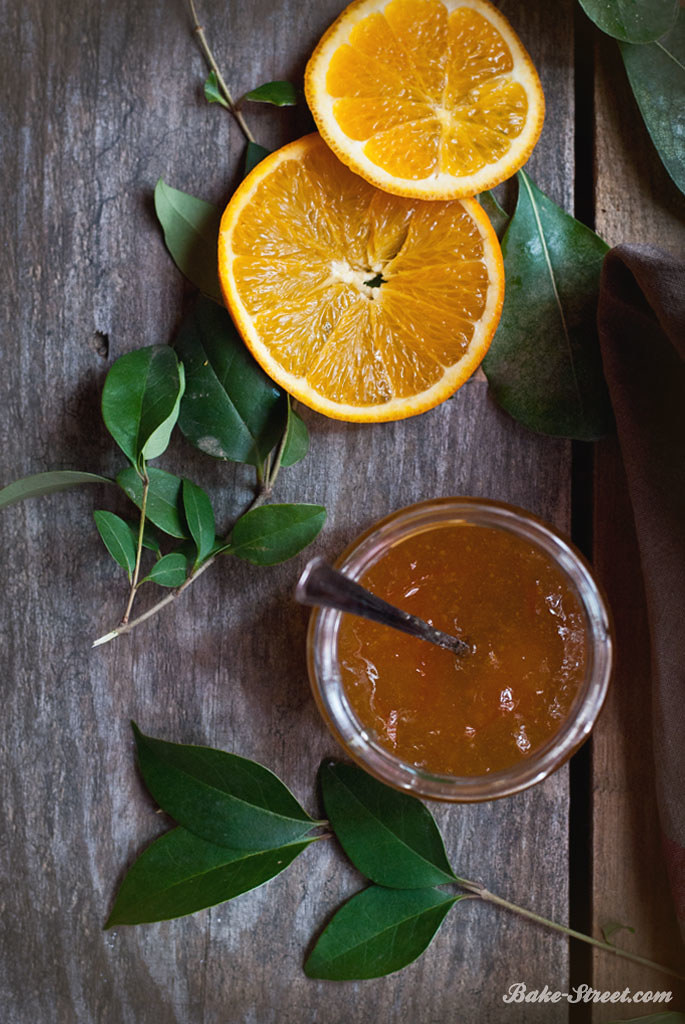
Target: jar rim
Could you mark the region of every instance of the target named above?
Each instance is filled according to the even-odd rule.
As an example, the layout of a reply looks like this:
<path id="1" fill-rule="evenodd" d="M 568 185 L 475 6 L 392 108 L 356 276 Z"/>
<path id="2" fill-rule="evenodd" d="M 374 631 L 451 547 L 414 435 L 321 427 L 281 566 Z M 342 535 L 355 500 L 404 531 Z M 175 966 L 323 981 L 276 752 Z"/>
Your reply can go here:
<path id="1" fill-rule="evenodd" d="M 420 532 L 465 522 L 507 530 L 531 542 L 557 564 L 577 593 L 585 615 L 589 657 L 585 675 L 568 715 L 547 742 L 507 769 L 476 776 L 442 775 L 408 763 L 380 745 L 356 716 L 347 698 L 337 660 L 337 640 L 342 614 L 334 609 L 315 608 L 310 619 L 307 643 L 307 657 L 310 682 L 317 705 L 329 729 L 353 760 L 375 777 L 399 790 L 408 791 L 427 798 L 452 802 L 476 802 L 512 795 L 539 782 L 558 768 L 586 741 L 603 705 L 611 675 L 613 655 L 613 627 L 607 601 L 584 555 L 554 527 L 523 508 L 504 502 L 479 497 L 446 497 L 424 501 L 401 508 L 371 525 L 347 546 L 335 563 L 336 567 L 357 580 L 391 546 Z"/>

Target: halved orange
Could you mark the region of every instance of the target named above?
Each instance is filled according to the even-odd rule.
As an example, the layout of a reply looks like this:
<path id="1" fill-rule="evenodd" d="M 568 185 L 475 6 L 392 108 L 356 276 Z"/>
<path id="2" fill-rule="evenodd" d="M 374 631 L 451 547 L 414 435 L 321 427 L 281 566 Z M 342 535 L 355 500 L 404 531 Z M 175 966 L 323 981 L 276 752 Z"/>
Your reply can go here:
<path id="1" fill-rule="evenodd" d="M 538 76 L 528 54 L 506 19 L 488 0 L 354 0 L 322 37 L 307 65 L 305 80 L 306 97 L 321 135 L 344 163 L 371 183 L 394 194 L 433 199 L 447 199 L 472 196 L 510 177 L 525 163 L 540 135 L 544 116 L 544 97 Z"/>
<path id="2" fill-rule="evenodd" d="M 490 222 L 475 199 L 435 202 L 394 197 L 376 188 L 354 174 L 338 160 L 317 133 L 291 143 L 264 159 L 243 181 L 224 212 L 219 233 L 219 275 L 225 300 L 249 349 L 268 375 L 306 405 L 338 419 L 362 421 L 394 420 L 421 413 L 447 398 L 471 375 L 486 353 L 500 316 L 504 286 L 501 250 Z"/>

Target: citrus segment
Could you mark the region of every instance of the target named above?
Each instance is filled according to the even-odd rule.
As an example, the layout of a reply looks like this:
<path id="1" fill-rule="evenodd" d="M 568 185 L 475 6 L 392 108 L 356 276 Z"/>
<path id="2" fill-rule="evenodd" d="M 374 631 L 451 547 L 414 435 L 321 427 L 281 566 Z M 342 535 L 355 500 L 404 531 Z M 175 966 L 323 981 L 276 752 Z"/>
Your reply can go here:
<path id="1" fill-rule="evenodd" d="M 320 41 L 307 66 L 305 84 L 307 99 L 321 134 L 343 162 L 370 182 L 394 194 L 437 199 L 471 196 L 511 176 L 526 161 L 539 136 L 544 116 L 544 96 L 531 60 L 507 21 L 488 0 L 357 0 L 345 10 Z"/>
<path id="2" fill-rule="evenodd" d="M 446 6 L 439 0 L 392 0 L 384 9 L 384 16 L 401 50 L 405 52 L 414 68 L 416 77 L 421 83 L 426 93 L 434 102 L 439 104 L 444 86 L 447 56 L 448 20 Z"/>
<path id="3" fill-rule="evenodd" d="M 398 419 L 427 410 L 450 395 L 474 370 L 486 352 L 500 315 L 503 293 L 503 274 L 500 248 L 486 215 L 474 200 L 434 202 L 396 197 L 378 190 L 345 167 L 316 134 L 287 146 L 263 160 L 242 183 L 223 214 L 219 242 L 219 274 L 226 302 L 250 350 L 268 374 L 304 404 L 336 418 L 364 421 Z"/>

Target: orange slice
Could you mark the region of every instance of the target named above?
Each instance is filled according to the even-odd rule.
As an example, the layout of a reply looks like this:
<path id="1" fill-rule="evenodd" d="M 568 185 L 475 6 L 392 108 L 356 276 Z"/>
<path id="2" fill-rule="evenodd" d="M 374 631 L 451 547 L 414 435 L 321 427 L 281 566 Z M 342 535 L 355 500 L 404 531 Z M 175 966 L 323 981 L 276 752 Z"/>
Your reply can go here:
<path id="1" fill-rule="evenodd" d="M 445 399 L 472 374 L 487 350 L 501 313 L 504 279 L 500 247 L 489 220 L 475 200 L 432 202 L 395 197 L 378 190 L 344 166 L 316 133 L 285 146 L 262 161 L 241 184 L 224 212 L 219 233 L 219 275 L 225 300 L 249 349 L 268 375 L 306 405 L 334 418 L 361 421 L 395 420 L 423 412 Z"/>
<path id="2" fill-rule="evenodd" d="M 526 162 L 540 134 L 544 117 L 544 98 L 538 75 L 524 47 L 503 15 L 487 0 L 357 0 L 348 6 L 321 39 L 306 68 L 305 83 L 306 96 L 320 133 L 342 161 L 368 181 L 393 194 L 432 199 L 450 199 L 476 195 L 511 176 Z"/>

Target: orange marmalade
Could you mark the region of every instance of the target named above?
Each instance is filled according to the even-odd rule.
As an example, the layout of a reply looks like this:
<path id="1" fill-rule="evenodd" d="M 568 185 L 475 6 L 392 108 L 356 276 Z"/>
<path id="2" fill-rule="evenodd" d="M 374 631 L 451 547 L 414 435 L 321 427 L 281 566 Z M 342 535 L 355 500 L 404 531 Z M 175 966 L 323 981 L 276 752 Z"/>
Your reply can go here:
<path id="1" fill-rule="evenodd" d="M 528 757 L 554 736 L 567 716 L 586 673 L 586 622 L 580 597 L 552 558 L 525 538 L 498 527 L 454 522 L 436 525 L 397 541 L 358 579 L 361 584 L 384 599 L 467 641 L 472 649 L 461 658 L 434 645 L 348 614 L 341 617 L 337 651 L 344 689 L 355 716 L 377 743 L 402 761 L 432 773 L 456 776 L 480 776 L 509 768 Z"/>

